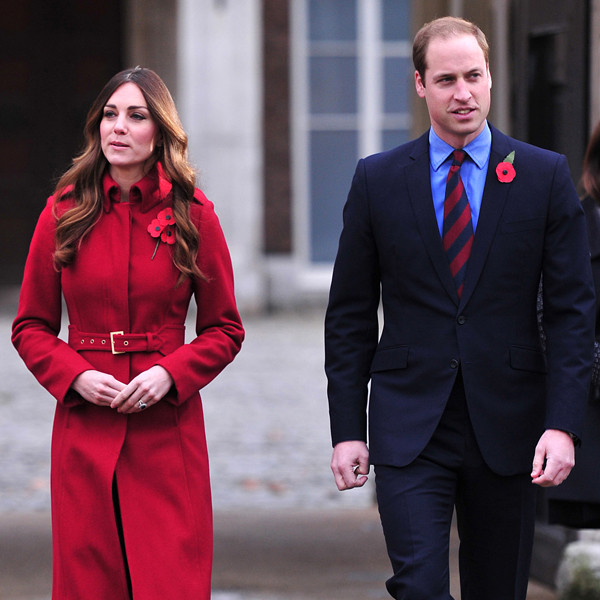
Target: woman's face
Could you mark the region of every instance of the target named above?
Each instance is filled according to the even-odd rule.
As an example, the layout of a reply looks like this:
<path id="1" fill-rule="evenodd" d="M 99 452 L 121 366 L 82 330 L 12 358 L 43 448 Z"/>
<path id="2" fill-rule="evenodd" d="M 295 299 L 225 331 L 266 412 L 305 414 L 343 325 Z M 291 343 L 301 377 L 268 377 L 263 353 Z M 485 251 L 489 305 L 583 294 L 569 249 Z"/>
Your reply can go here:
<path id="1" fill-rule="evenodd" d="M 135 83 L 127 82 L 122 85 L 114 92 L 105 105 L 102 119 L 100 123 L 100 134 L 102 151 L 110 164 L 111 175 L 118 181 L 119 176 L 127 178 L 131 183 L 140 179 L 145 175 L 147 162 L 153 154 L 158 136 L 158 128 L 148 109 L 146 101 L 140 89 Z"/>

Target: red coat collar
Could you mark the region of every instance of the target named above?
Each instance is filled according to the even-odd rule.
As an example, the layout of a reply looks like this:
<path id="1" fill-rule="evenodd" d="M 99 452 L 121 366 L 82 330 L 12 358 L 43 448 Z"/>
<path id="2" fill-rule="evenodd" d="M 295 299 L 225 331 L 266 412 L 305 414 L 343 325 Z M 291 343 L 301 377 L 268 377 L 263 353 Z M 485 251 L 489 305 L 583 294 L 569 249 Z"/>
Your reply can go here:
<path id="1" fill-rule="evenodd" d="M 169 195 L 172 189 L 172 185 L 166 178 L 161 164 L 156 162 L 156 165 L 139 181 L 130 188 L 130 202 L 141 202 L 141 213 L 147 212 L 164 201 Z M 110 175 L 107 170 L 103 178 L 104 202 L 104 208 L 105 212 L 110 212 L 113 202 L 120 202 L 120 189 L 118 185 Z"/>

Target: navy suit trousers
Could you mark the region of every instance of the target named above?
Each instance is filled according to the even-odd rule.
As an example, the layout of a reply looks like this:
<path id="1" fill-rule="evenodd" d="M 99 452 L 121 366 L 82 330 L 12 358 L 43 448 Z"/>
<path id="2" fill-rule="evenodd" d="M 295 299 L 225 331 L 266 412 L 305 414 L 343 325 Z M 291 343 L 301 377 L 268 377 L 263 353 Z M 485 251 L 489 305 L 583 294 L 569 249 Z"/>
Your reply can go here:
<path id="1" fill-rule="evenodd" d="M 536 491 L 529 474 L 506 477 L 497 475 L 488 468 L 481 455 L 469 418 L 462 379 L 459 374 L 441 420 L 430 442 L 416 460 L 406 467 L 375 465 L 377 498 L 387 547 L 394 573 L 386 584 L 390 595 L 398 600 L 451 600 L 449 580 L 449 547 L 451 523 L 455 509 L 460 539 L 459 558 L 462 600 L 526 600 L 534 532 Z"/>

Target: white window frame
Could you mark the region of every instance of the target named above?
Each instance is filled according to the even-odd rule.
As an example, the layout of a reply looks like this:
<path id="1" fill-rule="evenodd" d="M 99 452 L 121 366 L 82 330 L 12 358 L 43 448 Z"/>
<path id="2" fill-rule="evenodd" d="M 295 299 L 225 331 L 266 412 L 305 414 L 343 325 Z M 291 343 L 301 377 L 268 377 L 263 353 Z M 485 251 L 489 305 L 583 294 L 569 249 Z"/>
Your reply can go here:
<path id="1" fill-rule="evenodd" d="M 312 263 L 310 249 L 310 174 L 309 139 L 312 129 L 326 129 L 354 130 L 358 132 L 358 156 L 366 156 L 381 150 L 383 129 L 411 129 L 411 115 L 384 115 L 384 104 L 383 57 L 410 57 L 412 49 L 409 42 L 387 42 L 382 40 L 381 19 L 382 0 L 357 1 L 357 33 L 356 48 L 358 63 L 358 115 L 311 115 L 309 104 L 309 47 L 307 13 L 307 0 L 291 0 L 291 74 L 292 96 L 291 106 L 292 138 L 293 244 L 298 288 L 305 292 L 322 292 L 329 288 L 332 264 Z M 348 188 L 353 174 L 348 173 Z M 339 48 L 343 42 L 334 44 Z M 328 44 L 323 43 L 322 51 Z"/>

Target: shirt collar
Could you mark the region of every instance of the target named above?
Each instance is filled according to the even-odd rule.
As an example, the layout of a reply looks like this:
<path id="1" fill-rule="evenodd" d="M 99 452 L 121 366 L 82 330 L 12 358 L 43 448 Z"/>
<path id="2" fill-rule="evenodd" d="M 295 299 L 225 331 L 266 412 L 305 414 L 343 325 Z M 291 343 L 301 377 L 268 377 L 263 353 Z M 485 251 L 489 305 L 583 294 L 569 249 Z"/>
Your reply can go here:
<path id="1" fill-rule="evenodd" d="M 491 149 L 491 144 L 492 138 L 489 126 L 486 120 L 483 130 L 479 135 L 463 148 L 479 169 L 483 169 L 487 163 Z M 434 131 L 432 126 L 429 131 L 430 159 L 432 168 L 437 171 L 440 167 L 448 158 L 454 148 L 441 139 Z"/>
<path id="2" fill-rule="evenodd" d="M 130 203 L 141 203 L 140 211 L 143 213 L 147 212 L 165 200 L 172 190 L 172 185 L 166 178 L 161 164 L 157 163 L 144 177 L 131 187 L 130 192 Z M 110 175 L 107 169 L 104 175 L 103 182 L 104 200 L 104 208 L 105 212 L 111 211 L 112 204 L 120 202 L 120 189 L 118 185 Z"/>

